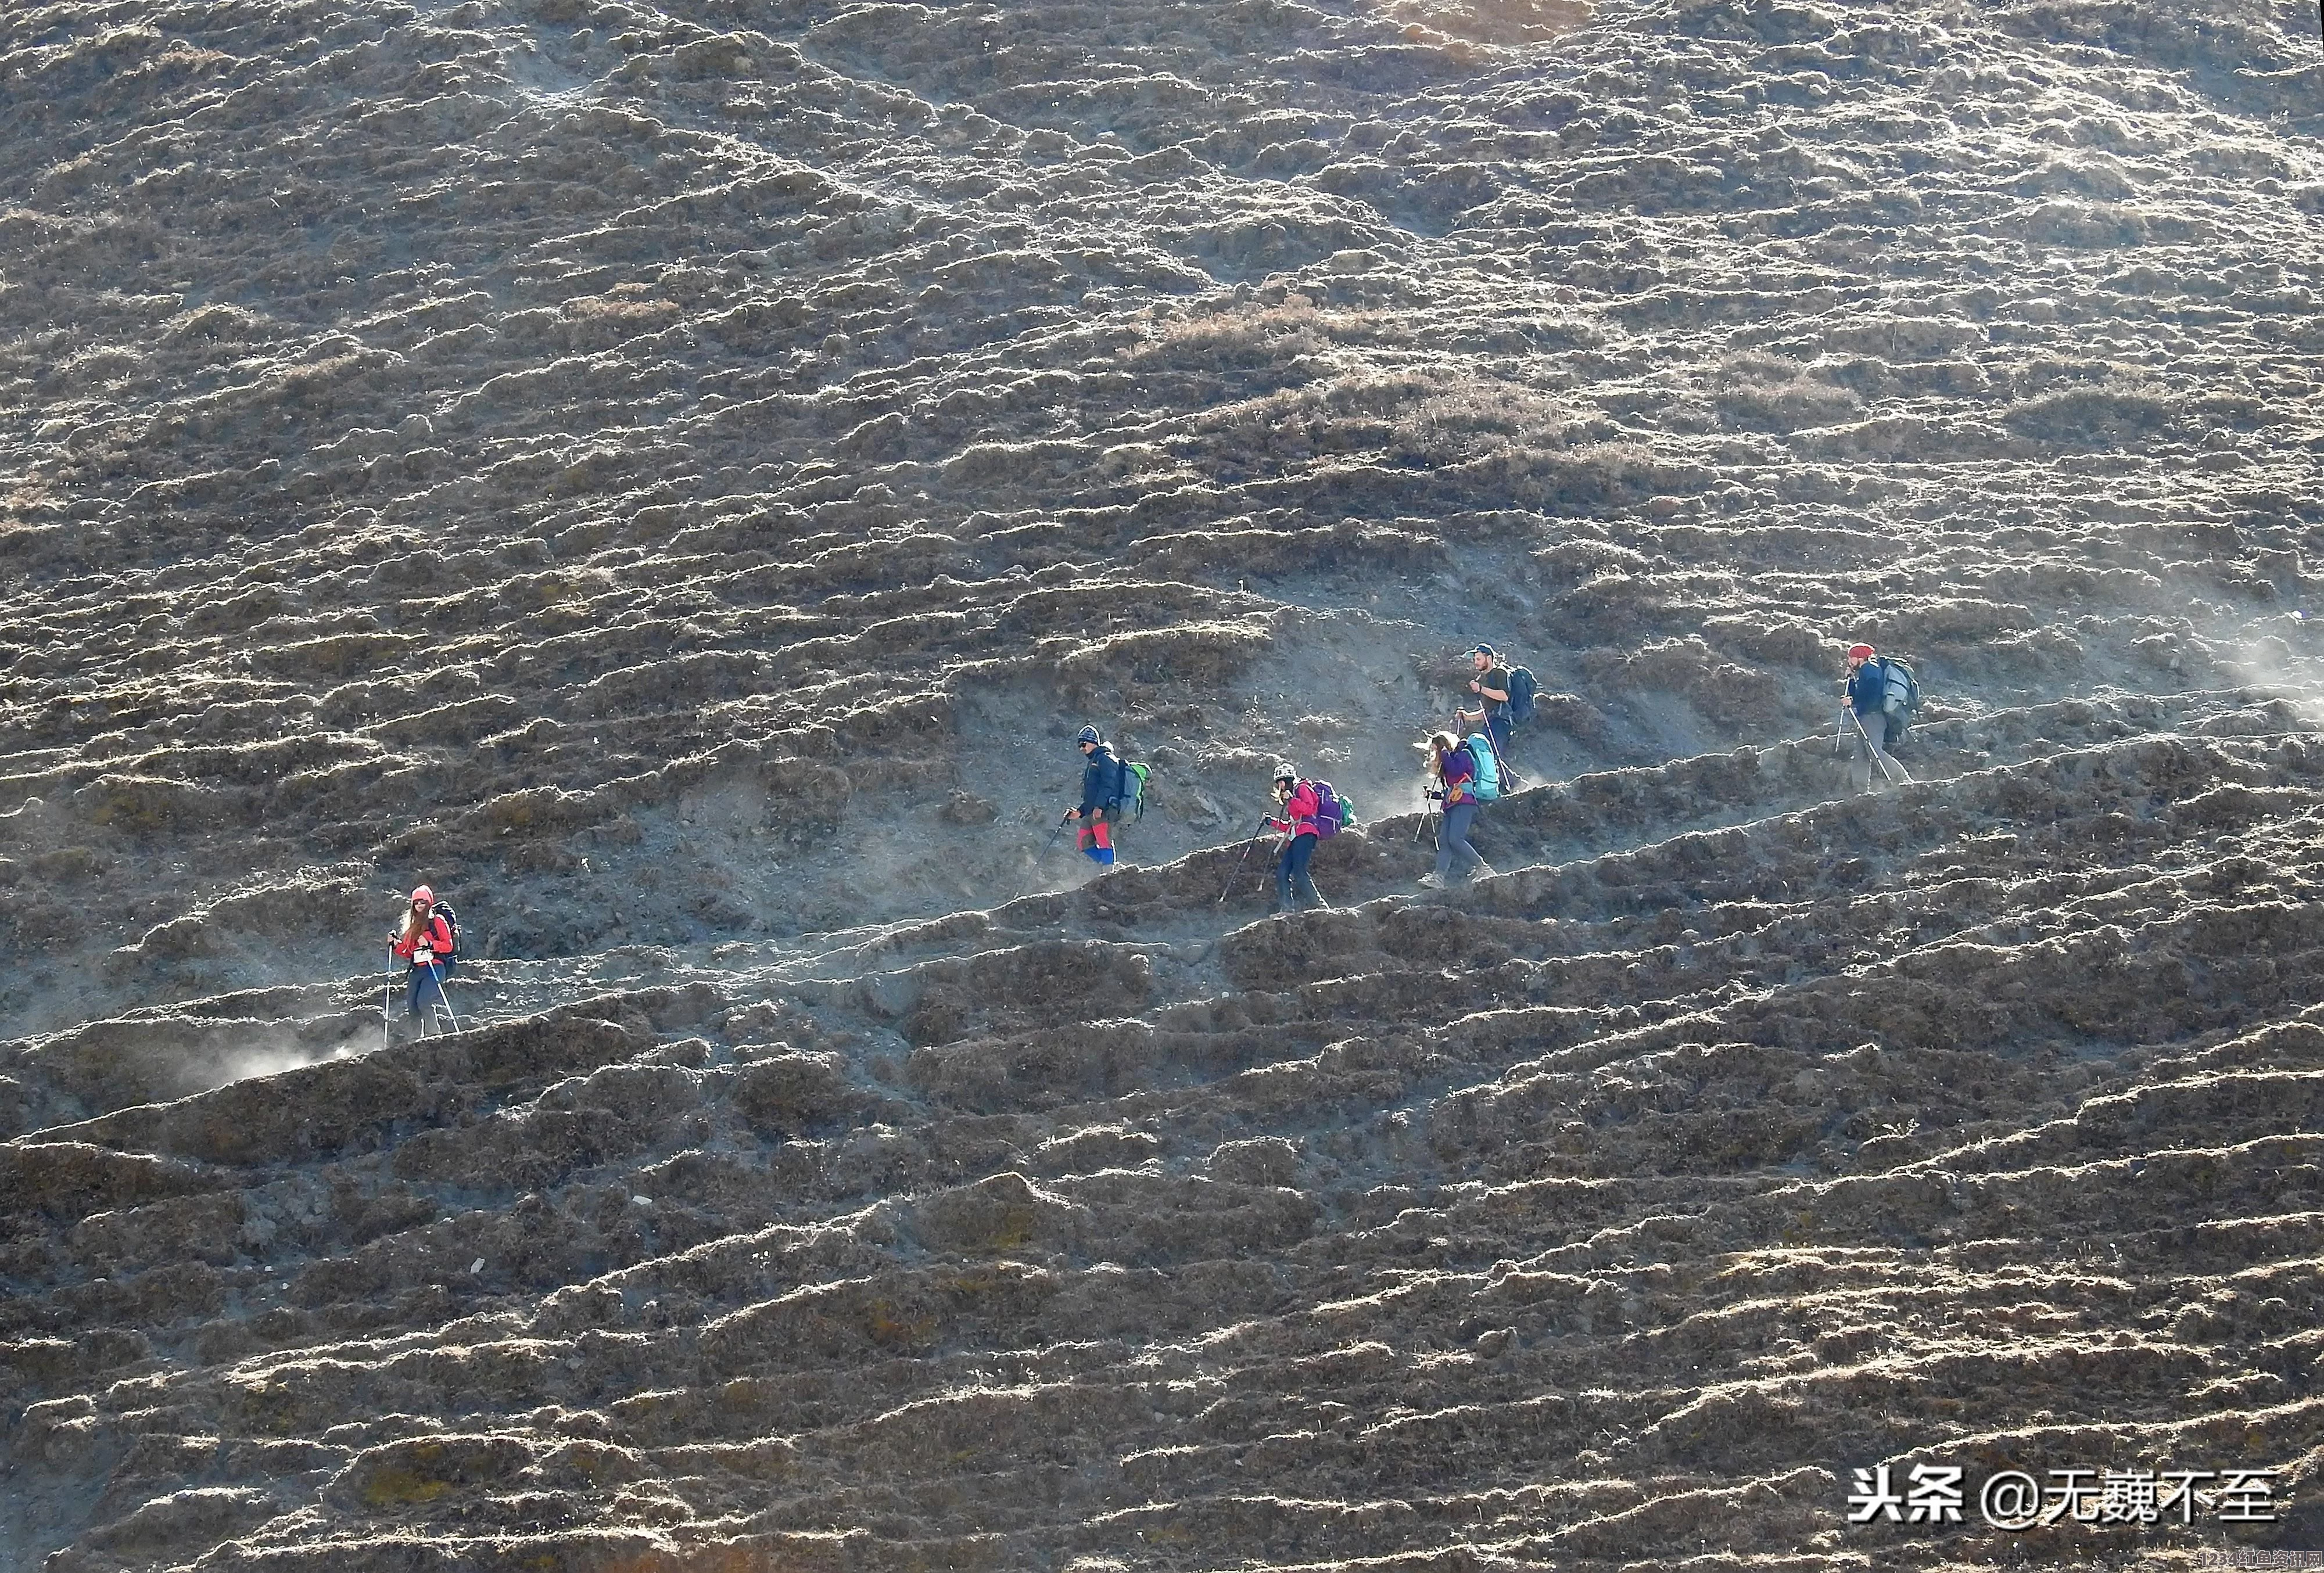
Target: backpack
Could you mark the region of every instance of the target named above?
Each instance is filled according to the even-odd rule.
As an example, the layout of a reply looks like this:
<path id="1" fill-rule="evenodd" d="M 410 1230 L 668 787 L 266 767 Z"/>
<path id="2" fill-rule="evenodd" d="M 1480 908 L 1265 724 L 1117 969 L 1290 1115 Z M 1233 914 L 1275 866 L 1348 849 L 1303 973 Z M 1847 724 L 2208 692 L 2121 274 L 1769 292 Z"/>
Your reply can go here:
<path id="1" fill-rule="evenodd" d="M 1317 798 L 1317 806 L 1314 818 L 1318 839 L 1327 839 L 1337 834 L 1343 826 L 1346 816 L 1346 805 L 1328 781 L 1315 780 L 1308 783 Z"/>
<path id="2" fill-rule="evenodd" d="M 449 904 L 439 901 L 434 904 L 432 915 L 442 920 L 447 933 L 450 937 L 452 948 L 448 951 L 438 952 L 435 958 L 438 963 L 447 974 L 457 956 L 459 943 L 459 924 L 456 915 Z"/>
<path id="3" fill-rule="evenodd" d="M 1142 817 L 1148 784 L 1151 772 L 1150 765 L 1144 762 L 1119 761 L 1117 793 L 1111 806 L 1116 816 L 1133 820 Z"/>
<path id="4" fill-rule="evenodd" d="M 1474 771 L 1471 783 L 1471 793 L 1480 803 L 1494 802 L 1500 795 L 1499 768 L 1489 738 L 1481 734 L 1473 734 L 1461 746 L 1470 753 Z"/>
<path id="5" fill-rule="evenodd" d="M 1141 817 L 1146 812 L 1146 778 L 1156 773 L 1154 765 L 1134 765 L 1128 759 L 1113 759 L 1113 794 L 1096 806 L 1113 823 Z"/>
<path id="6" fill-rule="evenodd" d="M 1509 671 L 1507 691 L 1508 696 L 1507 710 L 1512 726 L 1528 724 L 1535 713 L 1537 686 L 1534 675 L 1525 667 L 1517 667 Z"/>
<path id="7" fill-rule="evenodd" d="M 1889 722 L 1891 735 L 1900 732 L 1916 717 L 1922 700 L 1916 679 L 1907 665 L 1893 658 L 1877 658 L 1885 676 L 1886 690 L 1883 710 Z"/>

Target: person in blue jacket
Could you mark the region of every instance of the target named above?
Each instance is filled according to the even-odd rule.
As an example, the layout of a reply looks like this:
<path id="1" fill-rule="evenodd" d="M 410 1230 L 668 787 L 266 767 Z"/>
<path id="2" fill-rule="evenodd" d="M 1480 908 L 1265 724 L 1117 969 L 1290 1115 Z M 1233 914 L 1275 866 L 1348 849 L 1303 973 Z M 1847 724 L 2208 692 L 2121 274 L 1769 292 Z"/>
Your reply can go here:
<path id="1" fill-rule="evenodd" d="M 1849 649 L 1843 694 L 1844 725 L 1853 738 L 1854 751 L 1850 770 L 1851 785 L 1859 792 L 1871 792 L 1875 768 L 1894 783 L 1908 783 L 1912 777 L 1886 749 L 1888 732 L 1886 672 L 1870 644 L 1858 643 Z"/>
<path id="2" fill-rule="evenodd" d="M 1111 825 L 1122 795 L 1122 764 L 1094 726 L 1084 726 L 1076 736 L 1076 745 L 1085 760 L 1080 805 L 1065 815 L 1066 821 L 1079 823 L 1078 844 L 1082 851 L 1102 869 L 1111 869 L 1117 862 Z"/>

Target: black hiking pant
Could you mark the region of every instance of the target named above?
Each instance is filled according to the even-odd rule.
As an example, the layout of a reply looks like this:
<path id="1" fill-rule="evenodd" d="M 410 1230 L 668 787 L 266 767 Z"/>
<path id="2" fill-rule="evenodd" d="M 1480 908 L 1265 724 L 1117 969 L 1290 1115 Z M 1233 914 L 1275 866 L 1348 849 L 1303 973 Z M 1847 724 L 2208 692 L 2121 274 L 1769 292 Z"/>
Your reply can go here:
<path id="1" fill-rule="evenodd" d="M 1324 904 L 1307 870 L 1319 837 L 1312 832 L 1293 836 L 1286 845 L 1278 861 L 1277 874 L 1277 912 L 1289 912 L 1300 906 L 1321 906 Z"/>

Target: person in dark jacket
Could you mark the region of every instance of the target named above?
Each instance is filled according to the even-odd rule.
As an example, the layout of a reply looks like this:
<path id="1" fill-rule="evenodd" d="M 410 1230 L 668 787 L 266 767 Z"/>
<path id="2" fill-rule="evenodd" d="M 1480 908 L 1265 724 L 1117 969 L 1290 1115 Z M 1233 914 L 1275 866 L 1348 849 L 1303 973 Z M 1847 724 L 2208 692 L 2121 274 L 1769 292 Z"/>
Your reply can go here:
<path id="1" fill-rule="evenodd" d="M 1491 645 L 1480 644 L 1470 653 L 1476 674 L 1468 684 L 1469 692 L 1479 700 L 1478 709 L 1456 711 L 1456 724 L 1465 728 L 1480 724 L 1490 740 L 1499 759 L 1506 760 L 1513 728 L 1508 712 L 1510 669 Z"/>
<path id="2" fill-rule="evenodd" d="M 451 966 L 456 940 L 447 919 L 437 912 L 431 888 L 422 885 L 413 890 L 402 924 L 391 937 L 392 956 L 409 963 L 408 1016 L 419 1023 L 422 1033 L 436 1007 L 444 1002 L 443 980 Z"/>
<path id="3" fill-rule="evenodd" d="M 1111 827 L 1122 794 L 1120 761 L 1094 726 L 1084 726 L 1077 735 L 1076 745 L 1085 760 L 1080 805 L 1065 815 L 1066 821 L 1079 823 L 1078 844 L 1082 851 L 1102 869 L 1111 869 L 1117 862 Z"/>
<path id="4" fill-rule="evenodd" d="M 1910 776 L 1885 748 L 1887 739 L 1887 675 L 1871 645 L 1859 643 L 1849 649 L 1843 694 L 1843 723 L 1855 743 L 1850 775 L 1853 788 L 1862 792 L 1872 791 L 1875 768 L 1895 784 L 1909 783 Z"/>
<path id="5" fill-rule="evenodd" d="M 1280 817 L 1269 816 L 1265 821 L 1267 827 L 1286 835 L 1277 870 L 1277 914 L 1286 914 L 1306 906 L 1321 907 L 1325 905 L 1309 873 L 1309 865 L 1320 837 L 1315 821 L 1321 802 L 1312 784 L 1299 777 L 1288 763 L 1277 766 L 1273 785 L 1274 796 L 1282 812 Z"/>
<path id="6" fill-rule="evenodd" d="M 1428 771 L 1441 795 L 1442 821 L 1435 869 L 1420 882 L 1432 889 L 1449 888 L 1456 861 L 1463 879 L 1494 872 L 1469 842 L 1469 832 L 1482 805 L 1475 796 L 1476 768 L 1471 746 L 1441 731 L 1424 745 L 1429 752 Z"/>

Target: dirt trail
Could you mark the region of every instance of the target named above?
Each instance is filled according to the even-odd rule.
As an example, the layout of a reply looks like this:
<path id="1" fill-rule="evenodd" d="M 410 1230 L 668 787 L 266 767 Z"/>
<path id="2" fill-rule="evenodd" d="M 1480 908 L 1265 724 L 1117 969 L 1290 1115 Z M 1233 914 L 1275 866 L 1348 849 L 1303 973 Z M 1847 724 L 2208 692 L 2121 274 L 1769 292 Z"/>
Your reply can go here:
<path id="1" fill-rule="evenodd" d="M 2188 1567 L 2220 1548 L 2324 1548 L 2324 1399 L 2318 1395 L 2324 744 L 2306 555 L 2318 548 L 2323 89 L 2309 13 L 2249 0 L 1882 10 L 1800 4 L 824 5 L 816 0 L 235 0 L 192 7 L 65 0 L 0 24 L 0 1567 L 32 1569 L 647 1570 Z M 1540 676 L 1543 712 L 1478 840 L 1498 878 L 1431 894 L 1411 741 L 1445 716 L 1476 639 L 1514 649 Z M 2221 1491 L 2178 1518 L 1990 1527 L 1974 1486 L 2006 1470 L 2278 1470 L 2274 1522 L 2233 1523 Z M 1316 860 L 1333 910 L 1275 920 L 1258 867 L 1219 899 L 1278 755 L 1346 787 L 1367 822 Z M 474 1033 L 380 1048 L 380 934 L 421 878 L 459 906 Z M 1849 797 L 1828 727 L 1840 652 L 1857 638 L 1912 656 L 1932 696 L 1904 790 Z M 1155 764 L 1160 799 L 1113 876 L 1037 851 L 1075 786 L 1084 720 Z M 1954 1464 L 1972 1485 L 1961 1523 L 1847 1522 L 1854 1470 Z"/>

